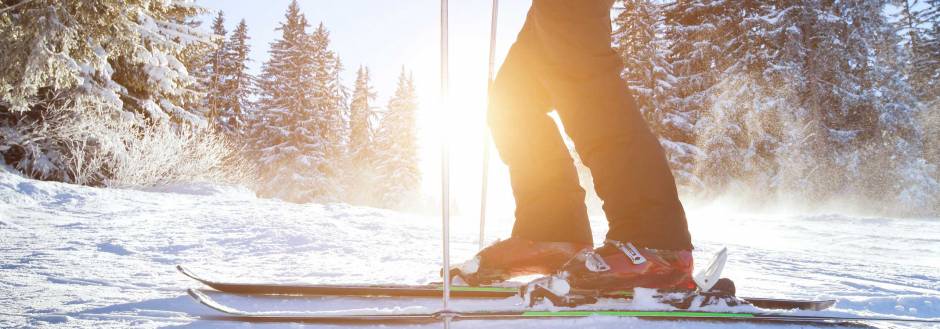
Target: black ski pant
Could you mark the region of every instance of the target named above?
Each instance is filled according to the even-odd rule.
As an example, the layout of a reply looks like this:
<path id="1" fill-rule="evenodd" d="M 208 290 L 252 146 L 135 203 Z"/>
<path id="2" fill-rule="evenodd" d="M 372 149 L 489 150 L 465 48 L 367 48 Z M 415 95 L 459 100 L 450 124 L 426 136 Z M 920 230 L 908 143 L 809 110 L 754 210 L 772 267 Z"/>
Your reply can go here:
<path id="1" fill-rule="evenodd" d="M 613 0 L 533 0 L 524 25 L 497 76 L 491 93 L 488 120 L 501 159 L 508 165 L 516 206 L 513 235 L 539 241 L 562 241 L 592 243 L 592 237 L 585 204 L 585 192 L 580 185 L 573 161 L 554 121 L 548 114 L 554 109 L 560 118 L 565 132 L 573 141 L 579 155 L 594 177 L 594 184 L 609 222 L 608 238 L 655 249 L 691 249 L 691 243 L 683 208 L 678 199 L 675 182 L 660 144 L 645 122 L 620 75 L 623 67 L 620 58 L 611 47 L 611 29 L 610 12 Z"/>

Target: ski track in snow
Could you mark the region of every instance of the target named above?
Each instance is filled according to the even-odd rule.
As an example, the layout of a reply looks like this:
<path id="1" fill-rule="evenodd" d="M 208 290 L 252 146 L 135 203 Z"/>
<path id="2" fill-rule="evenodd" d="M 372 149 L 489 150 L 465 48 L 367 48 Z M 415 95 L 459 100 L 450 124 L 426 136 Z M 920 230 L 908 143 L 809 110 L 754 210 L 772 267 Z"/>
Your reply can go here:
<path id="1" fill-rule="evenodd" d="M 191 328 L 220 328 L 243 327 L 242 323 L 199 319 L 218 314 L 190 300 L 184 289 L 202 286 L 175 272 L 174 264 L 187 264 L 199 273 L 220 280 L 296 283 L 385 283 L 418 284 L 436 280 L 440 261 L 440 224 L 437 216 L 420 216 L 339 204 L 301 205 L 261 199 L 242 189 L 195 185 L 145 191 L 91 188 L 25 179 L 0 167 L 0 327 Z M 940 219 L 863 218 L 844 215 L 754 215 L 705 208 L 688 210 L 699 264 L 724 245 L 731 253 L 724 275 L 735 279 L 739 295 L 790 298 L 839 298 L 838 304 L 824 315 L 940 317 Z M 249 297 L 209 293 L 215 298 L 241 310 L 292 312 L 365 310 L 385 313 L 434 311 L 441 305 L 437 299 L 404 298 L 394 299 Z M 674 322 L 610 318 L 454 322 L 453 328 L 726 328 L 798 328 L 806 325 L 735 324 L 680 321 Z M 455 218 L 452 230 L 452 259 L 459 262 L 476 252 L 476 217 Z M 495 301 L 454 300 L 454 310 L 480 310 L 493 307 L 520 308 L 517 298 Z M 508 237 L 511 219 L 491 219 L 487 237 Z M 874 323 L 878 328 L 929 328 L 930 324 Z M 594 217 L 595 241 L 601 241 L 606 229 L 603 217 Z M 249 327 L 305 327 L 293 324 L 256 324 Z M 439 324 L 407 327 L 440 328 Z M 599 308 L 623 302 L 608 301 Z M 306 327 L 347 327 L 310 325 Z"/>

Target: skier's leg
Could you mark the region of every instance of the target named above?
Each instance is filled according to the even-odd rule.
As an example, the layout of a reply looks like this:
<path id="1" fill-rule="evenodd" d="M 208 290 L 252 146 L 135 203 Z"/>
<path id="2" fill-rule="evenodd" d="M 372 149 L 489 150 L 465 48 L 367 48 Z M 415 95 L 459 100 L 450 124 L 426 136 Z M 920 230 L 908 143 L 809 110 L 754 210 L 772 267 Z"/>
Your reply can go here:
<path id="1" fill-rule="evenodd" d="M 597 192 L 604 202 L 604 209 L 610 224 L 608 239 L 633 243 L 638 246 L 657 249 L 688 250 L 692 248 L 684 212 L 677 195 L 676 186 L 663 151 L 656 137 L 651 133 L 620 76 L 622 66 L 620 58 L 611 48 L 610 10 L 613 0 L 534 0 L 532 8 L 533 27 L 543 49 L 543 66 L 537 71 L 555 106 L 584 163 L 591 169 Z"/>
<path id="2" fill-rule="evenodd" d="M 482 250 L 473 258 L 453 268 L 451 273 L 472 285 L 496 282 L 522 275 L 553 273 L 580 251 L 592 247 L 592 238 L 584 202 L 584 192 L 579 183 L 572 159 L 553 120 L 547 114 L 552 109 L 547 94 L 531 70 L 541 51 L 534 38 L 530 16 L 498 74 L 491 92 L 488 120 L 497 149 L 502 159 L 509 167 L 511 182 L 517 206 L 516 219 L 511 238 L 501 241 Z"/>
<path id="3" fill-rule="evenodd" d="M 578 176 L 571 157 L 554 121 L 548 114 L 552 108 L 547 94 L 534 74 L 535 64 L 542 55 L 533 30 L 531 13 L 497 75 L 491 93 L 488 120 L 494 141 L 501 158 L 508 166 L 516 204 L 515 221 L 512 235 L 535 241 L 573 242 L 591 244 L 592 238 L 584 203 L 585 193 L 579 183 Z"/>

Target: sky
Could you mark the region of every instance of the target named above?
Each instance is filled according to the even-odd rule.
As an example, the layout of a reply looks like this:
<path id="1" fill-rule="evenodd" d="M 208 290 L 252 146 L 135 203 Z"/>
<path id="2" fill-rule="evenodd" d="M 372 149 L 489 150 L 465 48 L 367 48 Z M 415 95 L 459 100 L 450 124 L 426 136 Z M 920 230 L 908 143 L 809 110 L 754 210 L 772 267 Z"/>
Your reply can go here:
<path id="1" fill-rule="evenodd" d="M 401 68 L 413 73 L 419 96 L 418 124 L 421 165 L 423 174 L 422 191 L 429 203 L 440 196 L 440 146 L 445 130 L 451 142 L 451 184 L 457 213 L 466 208 L 468 214 L 477 211 L 481 178 L 489 38 L 490 34 L 491 0 L 449 1 L 449 19 L 450 95 L 446 112 L 442 111 L 439 94 L 440 66 L 440 0 L 299 0 L 300 8 L 312 25 L 323 23 L 331 33 L 332 49 L 339 55 L 345 66 L 344 83 L 351 87 L 355 79 L 355 72 L 360 65 L 369 67 L 373 85 L 378 94 L 377 105 L 383 108 L 394 91 Z M 266 58 L 270 43 L 281 36 L 276 30 L 291 0 L 250 1 L 246 0 L 196 0 L 198 4 L 212 11 L 206 16 L 214 16 L 219 9 L 225 13 L 227 30 L 231 31 L 240 19 L 245 19 L 249 30 L 253 71 L 257 74 Z M 531 0 L 502 0 L 499 5 L 496 53 L 498 67 L 522 25 Z M 491 161 L 490 204 L 499 212 L 512 205 L 506 170 L 493 149 Z M 205 17 L 204 26 L 207 30 L 212 17 Z"/>

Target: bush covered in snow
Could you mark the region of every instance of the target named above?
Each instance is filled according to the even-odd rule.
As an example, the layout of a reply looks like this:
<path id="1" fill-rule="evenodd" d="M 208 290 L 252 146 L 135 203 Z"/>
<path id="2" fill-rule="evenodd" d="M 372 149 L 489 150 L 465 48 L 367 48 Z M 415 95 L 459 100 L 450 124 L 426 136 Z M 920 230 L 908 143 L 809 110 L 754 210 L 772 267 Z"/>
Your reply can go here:
<path id="1" fill-rule="evenodd" d="M 0 149 L 21 158 L 12 165 L 30 176 L 79 184 L 118 187 L 138 187 L 163 185 L 173 183 L 203 181 L 220 183 L 247 184 L 252 182 L 252 169 L 220 135 L 207 130 L 193 129 L 182 129 L 166 122 L 142 124 L 122 111 L 116 111 L 101 103 L 85 102 L 78 105 L 82 110 L 66 109 L 50 111 L 42 120 L 21 120 L 0 130 Z"/>

